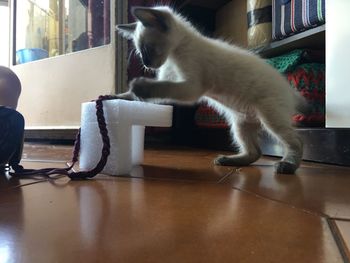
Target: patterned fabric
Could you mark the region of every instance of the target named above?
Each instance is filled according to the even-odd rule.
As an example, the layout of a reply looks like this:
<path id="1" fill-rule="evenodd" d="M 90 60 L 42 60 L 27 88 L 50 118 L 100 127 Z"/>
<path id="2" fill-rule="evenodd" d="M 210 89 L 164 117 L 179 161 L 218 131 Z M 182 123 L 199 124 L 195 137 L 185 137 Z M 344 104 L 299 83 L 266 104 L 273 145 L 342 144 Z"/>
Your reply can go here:
<path id="1" fill-rule="evenodd" d="M 296 126 L 303 126 L 312 127 L 316 126 L 320 127 L 324 126 L 325 120 L 325 64 L 310 63 L 308 64 L 303 64 L 299 66 L 292 72 L 287 73 L 287 78 L 293 88 L 295 88 L 307 101 L 311 108 L 310 113 L 306 114 L 298 114 L 293 116 L 293 120 Z"/>
<path id="2" fill-rule="evenodd" d="M 295 50 L 291 52 L 277 57 L 271 58 L 266 60 L 266 62 L 275 68 L 281 73 L 286 73 L 294 70 L 295 67 L 300 64 L 304 56 L 304 51 L 302 50 Z"/>
<path id="3" fill-rule="evenodd" d="M 313 63 L 325 64 L 325 50 L 315 50 L 301 49 L 297 49 L 282 55 L 267 59 L 266 62 L 278 70 L 281 74 L 285 74 L 292 71 L 296 69 L 296 67 L 302 64 Z"/>
<path id="4" fill-rule="evenodd" d="M 224 117 L 218 113 L 214 109 L 209 107 L 208 105 L 203 103 L 204 104 L 199 105 L 199 106 L 195 114 L 195 122 L 196 126 L 204 128 L 227 128 L 228 126 Z"/>
<path id="5" fill-rule="evenodd" d="M 325 0 L 272 0 L 272 38 L 275 40 L 282 39 L 286 37 L 305 30 L 325 23 Z"/>
<path id="6" fill-rule="evenodd" d="M 320 126 L 324 126 L 325 118 L 325 68 L 323 50 L 322 52 L 306 50 L 294 50 L 292 52 L 266 60 L 266 62 L 275 67 L 278 71 L 286 76 L 292 87 L 296 89 L 307 101 L 311 108 L 310 113 L 306 114 L 298 114 L 292 117 L 296 126 L 306 126 L 311 127 Z M 319 63 L 310 63 L 313 61 L 321 62 Z"/>

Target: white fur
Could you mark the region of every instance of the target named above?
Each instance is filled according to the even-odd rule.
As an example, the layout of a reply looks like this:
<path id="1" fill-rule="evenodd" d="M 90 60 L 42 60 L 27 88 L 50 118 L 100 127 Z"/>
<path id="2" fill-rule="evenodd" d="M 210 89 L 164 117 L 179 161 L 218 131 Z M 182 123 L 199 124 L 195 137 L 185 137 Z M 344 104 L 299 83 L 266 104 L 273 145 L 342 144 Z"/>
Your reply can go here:
<path id="1" fill-rule="evenodd" d="M 157 80 L 141 78 L 134 80 L 130 85 L 130 90 L 142 99 L 151 100 L 157 98 L 184 101 L 192 101 L 203 100 L 225 116 L 232 129 L 232 135 L 241 148 L 241 152 L 237 155 L 229 156 L 220 156 L 215 162 L 222 165 L 247 165 L 257 160 L 261 154 L 257 140 L 257 136 L 261 126 L 280 141 L 283 145 L 285 154 L 281 162 L 277 164 L 277 172 L 289 173 L 294 171 L 299 166 L 302 154 L 302 144 L 291 125 L 291 118 L 299 101 L 302 101 L 290 87 L 285 78 L 263 60 L 250 52 L 216 39 L 208 38 L 202 35 L 186 20 L 167 7 L 156 8 L 166 13 L 170 30 L 165 34 L 158 36 L 154 29 L 145 27 L 139 22 L 133 37 L 136 48 L 139 49 L 139 43 L 142 39 L 146 41 L 153 41 L 157 46 L 157 38 L 164 38 L 162 44 L 166 53 L 158 55 L 162 64 L 158 69 Z M 285 167 L 286 163 L 292 165 L 291 170 Z"/>

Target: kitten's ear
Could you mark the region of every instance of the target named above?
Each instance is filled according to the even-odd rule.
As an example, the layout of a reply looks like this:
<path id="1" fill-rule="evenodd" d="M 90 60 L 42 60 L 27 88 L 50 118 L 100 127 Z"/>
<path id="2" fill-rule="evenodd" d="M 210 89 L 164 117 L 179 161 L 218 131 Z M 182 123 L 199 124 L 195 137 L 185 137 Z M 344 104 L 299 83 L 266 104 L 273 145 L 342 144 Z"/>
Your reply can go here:
<path id="1" fill-rule="evenodd" d="M 128 39 L 132 39 L 137 25 L 137 22 L 133 23 L 127 24 L 121 24 L 116 26 L 116 30 L 123 35 L 123 37 L 127 38 Z"/>
<path id="2" fill-rule="evenodd" d="M 132 13 L 136 19 L 140 21 L 145 27 L 152 27 L 157 29 L 163 32 L 165 32 L 169 30 L 170 23 L 170 19 L 169 12 L 163 10 L 151 8 L 137 7 L 133 7 L 132 9 Z"/>

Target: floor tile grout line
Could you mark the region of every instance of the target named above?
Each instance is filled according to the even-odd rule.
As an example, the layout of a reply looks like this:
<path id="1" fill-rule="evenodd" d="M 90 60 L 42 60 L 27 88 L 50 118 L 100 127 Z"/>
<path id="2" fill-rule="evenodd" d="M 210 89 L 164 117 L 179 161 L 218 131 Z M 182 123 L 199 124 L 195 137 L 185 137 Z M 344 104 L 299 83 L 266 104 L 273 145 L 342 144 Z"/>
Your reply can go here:
<path id="1" fill-rule="evenodd" d="M 297 209 L 305 213 L 320 217 L 326 220 L 327 223 L 334 240 L 339 251 L 344 262 L 345 263 L 350 263 L 350 259 L 348 257 L 346 251 L 346 247 L 341 236 L 338 229 L 331 220 L 335 220 L 334 219 L 325 214 L 308 210 L 295 206 L 292 205 L 282 201 L 266 197 L 247 190 L 242 189 L 233 186 L 232 188 L 236 190 L 250 195 L 254 195 L 256 197 L 264 200 L 276 202 L 289 207 L 293 209 Z M 342 220 L 345 221 L 349 221 L 347 220 Z"/>
<path id="2" fill-rule="evenodd" d="M 350 222 L 350 218 L 348 218 L 334 217 L 330 216 L 329 218 L 336 221 L 349 222 Z"/>
<path id="3" fill-rule="evenodd" d="M 222 181 L 223 183 L 226 179 L 227 178 L 231 176 L 233 173 L 234 175 L 235 170 L 233 169 L 230 170 L 230 171 L 216 182 L 218 184 L 222 184 Z"/>
<path id="4" fill-rule="evenodd" d="M 297 209 L 304 212 L 312 215 L 319 216 L 323 218 L 328 218 L 330 217 L 326 214 L 319 212 L 317 212 L 299 207 L 300 206 L 295 206 L 283 201 L 276 199 L 267 197 L 263 195 L 258 194 L 254 192 L 244 189 L 234 186 L 232 186 L 233 189 L 255 196 L 262 199 L 271 201 L 279 203 L 287 206 L 294 209 Z M 235 172 L 239 172 L 240 169 L 234 169 L 236 170 L 232 170 L 232 172 L 228 175 L 231 175 L 235 173 Z M 226 179 L 228 176 L 225 177 L 225 178 Z"/>
<path id="5" fill-rule="evenodd" d="M 344 242 L 342 235 L 339 230 L 337 226 L 334 222 L 334 220 L 330 218 L 326 218 L 326 220 L 335 242 L 338 248 L 344 262 L 345 263 L 350 263 L 350 259 L 348 256 L 346 245 Z"/>
<path id="6" fill-rule="evenodd" d="M 163 177 L 165 178 L 153 177 L 146 177 L 128 176 L 115 176 L 118 178 L 130 179 L 145 180 L 157 181 L 166 182 L 182 183 L 195 184 L 202 184 L 215 185 L 219 185 L 223 186 L 223 184 L 220 184 L 216 181 L 205 180 L 187 179 L 181 179 L 169 178 Z"/>
<path id="7" fill-rule="evenodd" d="M 330 217 L 329 216 L 323 213 L 317 212 L 302 208 L 298 206 L 295 206 L 283 201 L 276 199 L 267 197 L 248 190 L 243 189 L 233 186 L 232 187 L 232 188 L 238 191 L 240 191 L 247 194 L 253 195 L 258 198 L 282 204 L 294 209 L 297 209 L 305 213 L 312 215 L 321 217 L 326 219 Z"/>
<path id="8" fill-rule="evenodd" d="M 234 189 L 245 193 L 250 194 L 262 199 L 267 200 L 268 200 L 283 204 L 295 209 L 298 209 L 309 214 L 316 215 L 322 217 L 326 219 L 331 219 L 343 221 L 349 221 L 350 223 L 350 218 L 345 218 L 333 217 L 321 212 L 317 212 L 307 209 L 303 208 L 299 206 L 292 205 L 284 201 L 272 198 L 259 194 L 255 192 L 240 188 L 235 186 L 230 186 Z M 219 181 L 220 183 L 226 179 L 231 175 L 232 175 L 236 172 L 239 172 L 239 169 L 234 169 L 226 176 Z"/>

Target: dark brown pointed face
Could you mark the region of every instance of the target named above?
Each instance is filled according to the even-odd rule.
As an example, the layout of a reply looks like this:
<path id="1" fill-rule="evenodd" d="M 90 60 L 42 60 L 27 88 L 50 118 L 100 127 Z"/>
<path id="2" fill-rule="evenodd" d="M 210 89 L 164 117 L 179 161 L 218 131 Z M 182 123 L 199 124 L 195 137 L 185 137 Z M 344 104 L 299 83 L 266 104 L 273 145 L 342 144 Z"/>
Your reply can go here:
<path id="1" fill-rule="evenodd" d="M 150 27 L 158 30 L 162 32 L 166 32 L 169 28 L 170 24 L 169 21 L 170 18 L 168 13 L 161 10 L 154 9 L 152 8 L 135 7 L 133 8 L 132 9 L 132 13 L 136 19 L 142 23 L 145 27 Z"/>
<path id="2" fill-rule="evenodd" d="M 146 30 L 136 37 L 134 42 L 137 50 L 141 58 L 144 65 L 148 68 L 156 69 L 160 67 L 164 64 L 167 59 L 169 55 L 171 44 L 164 35 L 156 32 L 149 32 Z"/>
<path id="3" fill-rule="evenodd" d="M 148 68 L 156 69 L 162 66 L 168 58 L 171 47 L 171 42 L 169 39 L 169 35 L 171 31 L 171 22 L 172 16 L 170 11 L 165 9 L 158 9 L 135 7 L 132 11 L 137 21 L 138 22 L 132 24 L 118 25 L 117 29 L 125 38 L 132 39 L 144 65 Z"/>
<path id="4" fill-rule="evenodd" d="M 158 60 L 159 62 L 159 56 L 161 55 L 156 49 L 156 44 L 141 44 L 140 48 L 141 56 L 142 61 L 145 66 L 149 68 L 157 68 L 160 66 Z"/>
<path id="5" fill-rule="evenodd" d="M 141 45 L 141 56 L 143 63 L 146 67 L 152 67 L 152 61 L 154 60 L 155 56 L 155 52 L 153 47 L 149 45 Z"/>

